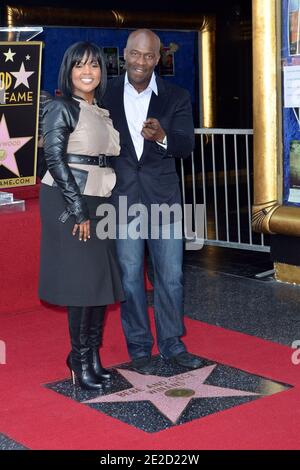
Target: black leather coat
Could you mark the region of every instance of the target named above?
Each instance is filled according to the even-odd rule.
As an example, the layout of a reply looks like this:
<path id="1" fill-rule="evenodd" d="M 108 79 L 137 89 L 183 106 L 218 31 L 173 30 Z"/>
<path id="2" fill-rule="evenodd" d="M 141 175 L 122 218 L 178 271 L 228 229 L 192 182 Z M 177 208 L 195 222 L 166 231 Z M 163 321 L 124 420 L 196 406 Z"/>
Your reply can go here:
<path id="1" fill-rule="evenodd" d="M 56 98 L 47 104 L 43 113 L 43 127 L 44 155 L 48 169 L 56 184 L 59 187 L 66 202 L 66 210 L 60 217 L 60 222 L 65 222 L 70 215 L 74 215 L 76 224 L 89 220 L 89 214 L 87 206 L 69 166 L 66 162 L 65 157 L 67 150 L 69 136 L 74 130 L 77 124 L 79 118 L 80 108 L 78 102 L 72 99 L 60 98 Z"/>

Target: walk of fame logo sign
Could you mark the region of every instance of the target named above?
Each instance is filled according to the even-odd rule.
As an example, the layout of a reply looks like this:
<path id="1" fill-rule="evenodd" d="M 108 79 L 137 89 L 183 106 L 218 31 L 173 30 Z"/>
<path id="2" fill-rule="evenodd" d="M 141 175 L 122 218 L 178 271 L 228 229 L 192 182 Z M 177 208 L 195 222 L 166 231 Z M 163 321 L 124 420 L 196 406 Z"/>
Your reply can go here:
<path id="1" fill-rule="evenodd" d="M 8 187 L 23 186 L 35 184 L 36 176 L 37 145 L 39 96 L 40 82 L 41 56 L 42 42 L 0 42 L 0 191 Z"/>

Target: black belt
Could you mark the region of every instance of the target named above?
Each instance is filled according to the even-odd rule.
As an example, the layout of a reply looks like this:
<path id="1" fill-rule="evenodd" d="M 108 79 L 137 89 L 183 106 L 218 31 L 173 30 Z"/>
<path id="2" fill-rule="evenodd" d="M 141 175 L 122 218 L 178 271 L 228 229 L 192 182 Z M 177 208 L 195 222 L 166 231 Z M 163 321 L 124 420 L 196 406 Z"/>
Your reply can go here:
<path id="1" fill-rule="evenodd" d="M 102 155 L 94 156 L 81 155 L 73 154 L 66 154 L 66 159 L 67 163 L 83 164 L 90 165 L 95 165 L 101 167 L 110 167 L 109 161 L 109 157 L 106 155 L 100 154 Z"/>

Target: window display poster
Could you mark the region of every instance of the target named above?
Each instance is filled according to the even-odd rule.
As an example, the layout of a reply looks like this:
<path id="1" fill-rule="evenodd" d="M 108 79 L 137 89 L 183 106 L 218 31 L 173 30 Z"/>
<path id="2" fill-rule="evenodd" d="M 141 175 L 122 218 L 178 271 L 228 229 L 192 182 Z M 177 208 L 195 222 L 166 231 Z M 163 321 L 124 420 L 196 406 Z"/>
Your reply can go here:
<path id="1" fill-rule="evenodd" d="M 290 142 L 290 190 L 288 202 L 300 202 L 300 140 L 294 140 Z"/>
<path id="2" fill-rule="evenodd" d="M 282 128 L 283 150 L 283 203 L 289 205 L 300 205 L 300 184 L 299 180 L 300 160 L 299 156 L 300 154 L 299 146 L 300 140 L 300 40 L 300 0 L 281 0 L 282 14 L 281 56 L 283 81 L 282 79 L 284 101 L 282 104 Z"/>
<path id="3" fill-rule="evenodd" d="M 289 39 L 289 52 L 291 56 L 300 54 L 300 37 L 299 33 L 300 29 L 300 16 L 299 12 L 300 8 L 300 0 L 290 0 L 288 8 L 288 17 Z"/>
<path id="4" fill-rule="evenodd" d="M 169 47 L 163 47 L 161 50 L 161 56 L 159 64 L 159 75 L 162 76 L 174 76 L 175 71 L 174 62 L 174 52 L 171 51 Z"/>
<path id="5" fill-rule="evenodd" d="M 119 52 L 118 47 L 104 47 L 103 50 L 104 55 L 107 69 L 107 73 L 108 77 L 116 76 L 119 75 Z"/>
<path id="6" fill-rule="evenodd" d="M 300 66 L 286 66 L 283 68 L 284 74 L 284 106 L 287 108 L 300 108 Z"/>

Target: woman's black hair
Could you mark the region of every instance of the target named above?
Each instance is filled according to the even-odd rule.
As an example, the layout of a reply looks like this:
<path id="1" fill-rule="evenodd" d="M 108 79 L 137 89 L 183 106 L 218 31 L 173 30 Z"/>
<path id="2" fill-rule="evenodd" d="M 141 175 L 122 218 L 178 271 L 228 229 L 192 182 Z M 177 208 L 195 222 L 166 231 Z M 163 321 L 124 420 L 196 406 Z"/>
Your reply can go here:
<path id="1" fill-rule="evenodd" d="M 106 89 L 107 79 L 106 65 L 101 48 L 94 43 L 86 42 L 77 42 L 70 46 L 65 52 L 60 68 L 58 80 L 58 86 L 63 96 L 67 97 L 71 97 L 73 93 L 72 76 L 72 70 L 75 65 L 81 62 L 84 56 L 88 60 L 90 57 L 99 63 L 101 74 L 101 79 L 100 83 L 95 90 L 95 98 L 99 105 Z"/>

